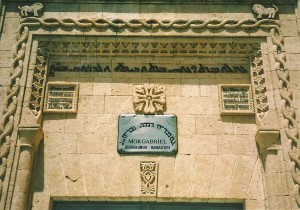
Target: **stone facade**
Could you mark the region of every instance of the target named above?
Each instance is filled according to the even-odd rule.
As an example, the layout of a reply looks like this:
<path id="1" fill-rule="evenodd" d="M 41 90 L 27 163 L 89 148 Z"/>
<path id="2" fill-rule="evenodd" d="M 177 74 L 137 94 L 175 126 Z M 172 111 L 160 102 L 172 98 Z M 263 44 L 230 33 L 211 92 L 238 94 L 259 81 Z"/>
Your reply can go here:
<path id="1" fill-rule="evenodd" d="M 300 76 L 299 63 L 300 48 L 299 39 L 299 3 L 292 0 L 271 1 L 256 1 L 261 6 L 253 5 L 252 1 L 218 0 L 200 1 L 109 1 L 45 1 L 41 4 L 29 4 L 25 1 L 0 1 L 0 120 L 0 209 L 51 209 L 54 201 L 106 201 L 230 203 L 242 203 L 245 210 L 264 209 L 300 209 L 299 186 L 300 182 L 299 117 L 300 96 L 299 85 Z M 118 117 L 122 114 L 177 115 L 177 154 L 119 154 L 117 150 L 118 142 Z M 249 91 L 240 90 L 236 87 L 247 87 Z"/>

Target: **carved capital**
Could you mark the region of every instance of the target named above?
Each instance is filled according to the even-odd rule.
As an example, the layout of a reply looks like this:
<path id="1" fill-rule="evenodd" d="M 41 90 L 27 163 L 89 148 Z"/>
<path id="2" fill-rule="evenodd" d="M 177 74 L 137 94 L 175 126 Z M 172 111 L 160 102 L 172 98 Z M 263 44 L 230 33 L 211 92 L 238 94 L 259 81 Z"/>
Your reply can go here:
<path id="1" fill-rule="evenodd" d="M 43 137 L 43 133 L 40 127 L 40 125 L 36 124 L 38 125 L 20 125 L 19 128 L 19 134 L 20 146 L 23 147 L 33 147 L 36 151 L 38 148 L 39 144 Z"/>
<path id="2" fill-rule="evenodd" d="M 276 151 L 279 149 L 280 143 L 280 134 L 279 130 L 273 129 L 275 130 L 258 130 L 256 134 L 256 142 L 257 142 L 259 146 L 260 154 L 262 154 L 267 151 L 274 150 L 272 151 Z"/>

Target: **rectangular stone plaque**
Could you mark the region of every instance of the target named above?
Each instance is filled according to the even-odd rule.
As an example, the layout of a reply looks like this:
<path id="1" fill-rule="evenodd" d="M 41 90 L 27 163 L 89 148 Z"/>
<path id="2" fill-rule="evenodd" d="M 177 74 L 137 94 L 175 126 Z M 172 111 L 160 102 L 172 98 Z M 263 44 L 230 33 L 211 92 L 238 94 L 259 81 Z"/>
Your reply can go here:
<path id="1" fill-rule="evenodd" d="M 177 154 L 177 119 L 175 115 L 142 115 L 128 114 L 124 114 L 119 116 L 118 138 L 118 153 L 148 153 L 171 154 Z"/>
<path id="2" fill-rule="evenodd" d="M 77 83 L 66 83 L 50 82 L 47 84 L 46 93 L 44 107 L 44 112 L 61 112 L 76 113 L 77 111 L 78 94 L 78 90 L 79 84 Z"/>
<path id="3" fill-rule="evenodd" d="M 251 86 L 247 84 L 236 84 L 234 85 L 219 85 L 220 108 L 221 114 L 254 114 L 254 110 L 253 103 L 252 95 Z"/>

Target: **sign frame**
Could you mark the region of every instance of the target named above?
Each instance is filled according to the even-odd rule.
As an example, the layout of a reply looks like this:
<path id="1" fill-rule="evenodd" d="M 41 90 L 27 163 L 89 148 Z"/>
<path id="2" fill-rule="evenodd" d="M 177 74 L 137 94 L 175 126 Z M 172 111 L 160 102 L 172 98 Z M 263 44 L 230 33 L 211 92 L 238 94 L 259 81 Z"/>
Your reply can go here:
<path id="1" fill-rule="evenodd" d="M 176 155 L 178 151 L 177 117 L 174 115 L 148 115 L 126 114 L 120 114 L 118 121 L 118 133 L 117 150 L 119 154 L 157 154 L 172 155 Z"/>

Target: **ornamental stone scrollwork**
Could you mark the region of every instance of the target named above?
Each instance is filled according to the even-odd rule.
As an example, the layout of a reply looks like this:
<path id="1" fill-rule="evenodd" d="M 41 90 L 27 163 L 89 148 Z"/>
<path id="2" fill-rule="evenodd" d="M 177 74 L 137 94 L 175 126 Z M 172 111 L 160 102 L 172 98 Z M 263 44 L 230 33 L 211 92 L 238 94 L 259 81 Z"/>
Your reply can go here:
<path id="1" fill-rule="evenodd" d="M 7 91 L 7 95 L 5 99 L 4 105 L 4 109 L 2 117 L 0 121 L 0 148 L 1 146 L 0 153 L 0 195 L 2 199 L 3 191 L 3 184 L 4 180 L 7 175 L 7 161 L 10 150 L 12 139 L 13 133 L 18 131 L 14 125 L 15 116 L 17 108 L 17 98 L 19 94 L 20 90 L 20 78 L 22 74 L 23 70 L 23 60 L 25 55 L 26 45 L 27 40 L 29 36 L 29 28 L 24 26 L 18 35 L 16 44 L 13 50 L 13 57 L 14 59 L 12 65 L 10 80 L 10 85 Z M 0 204 L 4 201 L 1 199 Z"/>
<path id="2" fill-rule="evenodd" d="M 264 72 L 263 66 L 262 55 L 260 49 L 257 53 L 253 55 L 252 60 L 252 66 L 251 71 L 252 75 L 252 80 L 255 98 L 255 105 L 256 113 L 258 117 L 260 120 L 267 114 L 269 110 L 268 101 L 266 94 L 266 88 Z"/>
<path id="3" fill-rule="evenodd" d="M 43 7 L 43 4 L 39 3 L 34 3 L 30 6 L 26 5 L 20 6 L 18 8 L 20 11 L 20 15 L 22 18 L 32 16 L 37 17 L 41 14 L 38 14 L 42 11 Z"/>
<path id="4" fill-rule="evenodd" d="M 277 8 L 274 4 L 272 6 L 274 7 L 267 8 L 260 4 L 254 4 L 252 8 L 253 12 L 257 14 L 257 19 L 261 19 L 266 16 L 266 17 L 270 19 L 274 19 L 276 14 L 277 14 L 278 10 L 278 6 Z"/>
<path id="5" fill-rule="evenodd" d="M 133 103 L 135 112 L 139 114 L 161 114 L 164 112 L 166 104 L 165 87 L 151 84 L 151 85 L 146 84 L 144 85 L 136 85 L 134 88 L 134 94 Z"/>
<path id="6" fill-rule="evenodd" d="M 140 161 L 140 166 L 141 184 L 141 195 L 144 196 L 156 196 L 157 192 L 157 174 L 158 166 L 157 162 L 153 161 L 142 161 L 141 163 Z"/>
<path id="7" fill-rule="evenodd" d="M 292 90 L 290 86 L 290 79 L 289 72 L 287 66 L 286 54 L 284 46 L 283 37 L 279 30 L 276 30 L 275 28 L 271 30 L 271 35 L 273 46 L 275 62 L 274 66 L 275 66 L 278 79 L 279 79 L 279 93 L 282 100 L 281 107 L 281 111 L 283 115 L 284 121 L 284 130 L 289 142 L 290 147 L 289 154 L 290 159 L 292 163 L 292 178 L 294 182 L 295 194 L 295 198 L 299 208 L 300 206 L 300 198 L 299 194 L 300 178 L 300 150 L 299 133 L 296 119 L 295 108 L 293 102 L 293 97 Z"/>

